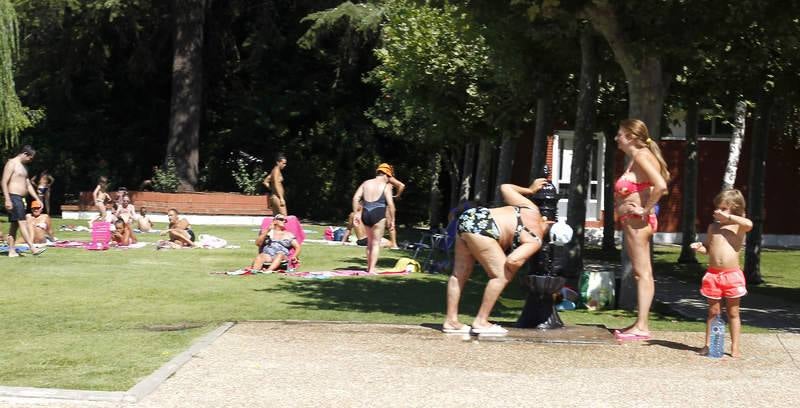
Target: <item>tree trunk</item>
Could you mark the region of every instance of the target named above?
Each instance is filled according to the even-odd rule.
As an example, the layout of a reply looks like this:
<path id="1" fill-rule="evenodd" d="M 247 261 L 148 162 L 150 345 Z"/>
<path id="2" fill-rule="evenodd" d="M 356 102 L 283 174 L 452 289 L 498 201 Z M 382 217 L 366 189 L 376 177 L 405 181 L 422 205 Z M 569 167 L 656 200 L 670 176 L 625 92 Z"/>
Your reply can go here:
<path id="1" fill-rule="evenodd" d="M 745 274 L 747 283 L 751 285 L 757 285 L 764 282 L 760 272 L 760 259 L 764 220 L 764 198 L 767 151 L 770 123 L 770 117 L 774 102 L 774 94 L 768 90 L 763 90 L 759 98 L 752 137 L 748 195 L 747 200 L 748 214 L 753 224 L 753 228 L 747 235 L 745 251 Z"/>
<path id="2" fill-rule="evenodd" d="M 474 200 L 479 203 L 488 203 L 490 194 L 489 190 L 491 167 L 493 152 L 493 146 L 490 140 L 486 138 L 482 138 L 479 145 L 478 160 L 476 168 L 475 193 Z"/>
<path id="3" fill-rule="evenodd" d="M 530 172 L 530 179 L 531 181 L 537 178 L 543 177 L 543 169 L 546 163 L 547 143 L 547 137 L 551 132 L 553 100 L 552 91 L 549 87 L 544 87 L 542 94 L 537 100 L 536 117 L 536 121 L 533 144 L 531 165 Z"/>
<path id="4" fill-rule="evenodd" d="M 729 146 L 729 153 L 722 184 L 722 189 L 730 189 L 734 187 L 737 173 L 742 144 L 743 144 L 745 127 L 746 103 L 743 101 L 737 101 L 735 109 L 735 124 L 731 140 Z"/>
<path id="5" fill-rule="evenodd" d="M 664 100 L 667 93 L 670 78 L 664 73 L 661 57 L 653 43 L 646 47 L 639 47 L 644 44 L 634 44 L 626 38 L 620 25 L 612 3 L 607 1 L 591 1 L 582 10 L 582 14 L 589 19 L 595 29 L 605 38 L 624 74 L 628 85 L 629 107 L 629 117 L 639 119 L 645 122 L 652 138 L 656 140 L 660 139 Z M 636 285 L 632 266 L 625 250 L 621 252 L 622 272 L 619 299 L 620 308 L 631 309 L 636 305 Z M 625 244 L 623 238 L 623 249 Z"/>
<path id="6" fill-rule="evenodd" d="M 665 79 L 660 56 L 649 55 L 642 58 L 637 67 L 630 67 L 630 75 L 626 70 L 626 78 L 628 82 L 629 106 L 629 117 L 641 119 L 647 125 L 651 138 L 655 140 L 660 140 L 664 101 L 668 88 L 669 80 Z"/>
<path id="7" fill-rule="evenodd" d="M 455 208 L 459 203 L 460 192 L 459 189 L 461 177 L 461 171 L 459 167 L 461 163 L 460 148 L 458 149 L 448 148 L 448 153 L 444 156 L 445 164 L 448 169 L 448 173 L 450 182 L 450 187 L 449 208 Z"/>
<path id="8" fill-rule="evenodd" d="M 687 110 L 686 119 L 686 137 L 685 160 L 682 194 L 682 216 L 681 220 L 682 242 L 681 253 L 678 260 L 679 263 L 692 264 L 698 263 L 695 252 L 690 245 L 696 240 L 697 190 L 698 162 L 697 124 L 698 120 L 698 105 L 694 102 L 690 102 Z"/>
<path id="9" fill-rule="evenodd" d="M 464 147 L 463 169 L 461 173 L 461 177 L 459 193 L 459 201 L 471 200 L 471 191 L 474 174 L 475 163 L 474 162 L 474 143 L 469 142 Z"/>
<path id="10" fill-rule="evenodd" d="M 174 0 L 175 26 L 170 125 L 170 130 L 166 153 L 167 157 L 173 157 L 177 166 L 178 177 L 180 181 L 180 191 L 194 191 L 197 185 L 199 168 L 199 136 L 202 113 L 203 69 L 202 61 L 205 0 Z"/>
<path id="11" fill-rule="evenodd" d="M 568 201 L 567 220 L 574 232 L 573 239 L 568 245 L 568 251 L 567 270 L 574 274 L 582 269 L 582 253 L 584 241 L 586 210 L 586 201 L 588 197 L 588 190 L 594 123 L 596 112 L 596 101 L 598 93 L 598 79 L 597 48 L 594 33 L 590 26 L 586 25 L 582 29 L 580 39 L 581 53 L 580 92 L 578 98 L 575 125 L 575 136 Z"/>
<path id="12" fill-rule="evenodd" d="M 604 166 L 604 184 L 603 186 L 605 199 L 603 211 L 603 231 L 602 250 L 606 252 L 616 251 L 614 213 L 615 209 L 614 202 L 614 182 L 615 178 L 614 171 L 615 165 L 616 140 L 615 142 L 616 129 L 606 129 L 604 132 L 605 139 Z"/>
<path id="13" fill-rule="evenodd" d="M 597 32 L 601 34 L 607 42 L 613 53 L 616 61 L 623 71 L 628 85 L 629 107 L 629 117 L 641 119 L 647 125 L 651 137 L 656 140 L 660 139 L 661 129 L 660 125 L 663 113 L 663 107 L 670 81 L 670 76 L 664 73 L 661 57 L 657 52 L 656 47 L 642 47 L 642 50 L 656 50 L 651 53 L 647 51 L 636 51 L 640 49 L 626 38 L 619 24 L 618 18 L 611 3 L 607 1 L 588 2 L 581 13 L 588 18 Z"/>
<path id="14" fill-rule="evenodd" d="M 431 160 L 431 182 L 429 202 L 429 224 L 431 228 L 438 228 L 441 224 L 441 191 L 439 185 L 439 179 L 441 171 L 441 154 L 438 152 L 432 155 Z"/>
<path id="15" fill-rule="evenodd" d="M 516 143 L 516 138 L 506 135 L 503 139 L 500 151 L 497 167 L 497 174 L 494 192 L 494 203 L 502 203 L 502 198 L 500 194 L 500 187 L 501 185 L 510 181 L 514 160 L 514 154 Z"/>

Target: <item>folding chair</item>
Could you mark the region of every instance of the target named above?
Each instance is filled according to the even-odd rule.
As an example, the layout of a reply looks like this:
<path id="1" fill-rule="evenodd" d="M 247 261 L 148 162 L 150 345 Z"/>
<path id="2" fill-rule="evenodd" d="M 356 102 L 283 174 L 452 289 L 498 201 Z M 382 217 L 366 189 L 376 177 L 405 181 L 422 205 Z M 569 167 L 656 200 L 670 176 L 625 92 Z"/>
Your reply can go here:
<path id="1" fill-rule="evenodd" d="M 291 215 L 286 217 L 286 222 L 285 224 L 286 230 L 294 234 L 296 239 L 301 246 L 305 239 L 305 233 L 299 220 L 296 216 Z M 299 261 L 297 258 L 293 258 L 295 251 L 293 247 L 290 251 L 290 259 L 294 260 L 290 266 L 289 262 L 283 262 L 281 265 L 281 269 L 296 269 L 299 265 Z M 259 235 L 268 228 L 272 223 L 273 217 L 265 217 L 263 220 L 260 228 Z M 263 249 L 263 245 L 258 248 L 259 254 Z"/>
<path id="2" fill-rule="evenodd" d="M 418 242 L 409 244 L 407 249 L 414 249 L 412 259 L 419 261 L 420 251 L 427 251 L 427 255 L 422 263 L 424 266 L 424 270 L 432 272 L 440 272 L 443 268 L 438 266 L 443 258 L 449 263 L 449 254 L 450 242 L 448 235 L 429 231 L 423 231 Z"/>

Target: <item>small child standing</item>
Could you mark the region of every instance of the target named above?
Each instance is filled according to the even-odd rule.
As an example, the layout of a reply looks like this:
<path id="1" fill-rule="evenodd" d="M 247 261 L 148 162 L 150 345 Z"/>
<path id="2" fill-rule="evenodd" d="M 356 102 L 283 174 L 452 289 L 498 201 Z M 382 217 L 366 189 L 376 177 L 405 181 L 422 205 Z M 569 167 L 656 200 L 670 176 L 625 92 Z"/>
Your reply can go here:
<path id="1" fill-rule="evenodd" d="M 710 327 L 715 317 L 721 313 L 721 300 L 726 298 L 726 306 L 731 336 L 731 357 L 741 357 L 740 342 L 741 323 L 739 311 L 740 298 L 747 294 L 744 275 L 739 264 L 739 253 L 745 238 L 745 234 L 752 229 L 752 221 L 745 217 L 745 199 L 738 189 L 725 189 L 714 198 L 715 211 L 713 215 L 714 221 L 708 228 L 705 243 L 697 242 L 692 244 L 692 248 L 698 253 L 707 254 L 709 258 L 708 268 L 703 278 L 700 293 L 708 299 L 709 307 L 705 340 L 705 346 L 700 353 L 704 355 L 708 353 L 710 342 Z"/>
<path id="2" fill-rule="evenodd" d="M 102 219 L 106 218 L 106 203 L 111 201 L 110 197 L 106 191 L 108 186 L 108 178 L 104 176 L 99 176 L 98 183 L 93 192 L 93 200 L 96 207 L 99 212 Z"/>

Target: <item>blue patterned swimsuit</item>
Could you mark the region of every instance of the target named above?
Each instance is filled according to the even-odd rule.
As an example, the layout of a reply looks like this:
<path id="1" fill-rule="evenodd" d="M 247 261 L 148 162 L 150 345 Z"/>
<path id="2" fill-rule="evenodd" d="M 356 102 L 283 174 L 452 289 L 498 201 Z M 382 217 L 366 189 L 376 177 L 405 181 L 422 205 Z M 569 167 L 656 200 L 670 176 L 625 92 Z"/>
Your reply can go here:
<path id="1" fill-rule="evenodd" d="M 275 240 L 269 239 L 261 252 L 270 256 L 270 257 L 274 257 L 278 254 L 284 254 L 288 258 L 290 249 L 292 248 L 292 244 L 293 239 L 287 239 Z"/>
<path id="2" fill-rule="evenodd" d="M 482 207 L 474 207 L 463 212 L 459 218 L 457 227 L 459 234 L 464 233 L 471 233 L 486 236 L 499 241 L 500 235 L 500 231 L 488 208 Z"/>
<path id="3" fill-rule="evenodd" d="M 500 237 L 500 231 L 488 208 L 482 207 L 477 207 L 466 210 L 462 213 L 458 220 L 458 233 L 471 233 L 489 237 L 499 241 Z M 541 241 L 539 237 L 527 228 L 522 222 L 520 211 L 521 207 L 513 206 L 516 213 L 517 222 L 511 248 L 512 251 L 522 244 L 520 240 L 520 232 L 524 231 L 531 235 L 535 239 Z"/>

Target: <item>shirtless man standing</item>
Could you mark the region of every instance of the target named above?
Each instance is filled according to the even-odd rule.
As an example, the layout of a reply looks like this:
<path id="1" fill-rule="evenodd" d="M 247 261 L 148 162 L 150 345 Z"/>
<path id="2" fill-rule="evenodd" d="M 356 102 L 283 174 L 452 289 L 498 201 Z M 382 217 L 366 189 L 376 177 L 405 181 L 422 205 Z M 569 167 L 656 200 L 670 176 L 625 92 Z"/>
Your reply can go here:
<path id="1" fill-rule="evenodd" d="M 15 257 L 19 256 L 15 248 L 16 233 L 19 229 L 23 238 L 28 245 L 33 255 L 38 255 L 45 251 L 46 247 L 34 252 L 33 240 L 30 235 L 26 219 L 26 211 L 24 199 L 29 193 L 36 201 L 42 201 L 28 178 L 28 173 L 25 165 L 33 161 L 36 151 L 30 146 L 25 144 L 18 155 L 8 161 L 4 167 L 1 185 L 3 192 L 5 208 L 9 213 L 9 221 L 10 225 L 7 240 L 9 248 L 9 257 Z"/>

